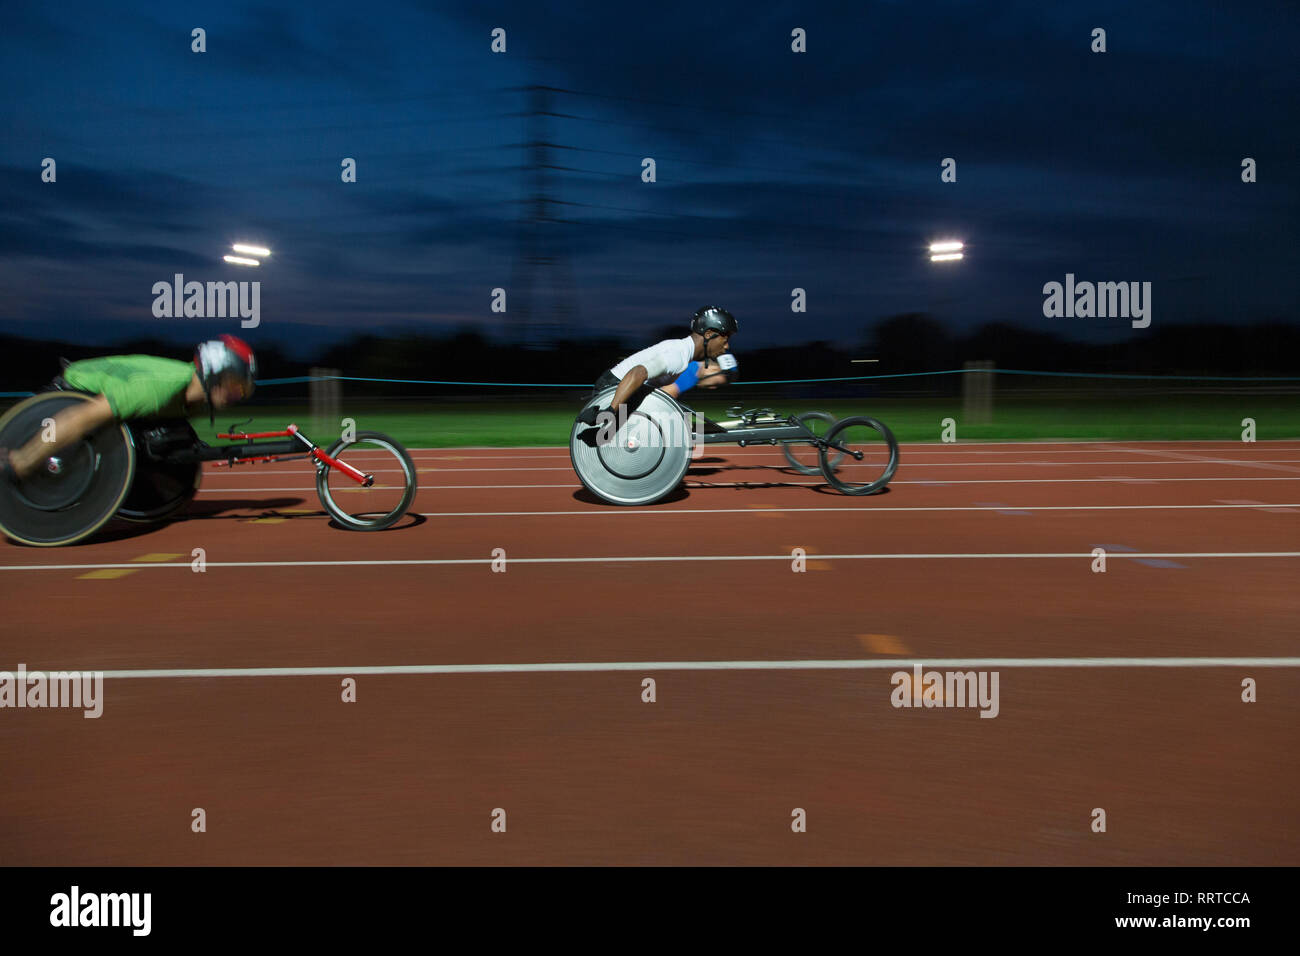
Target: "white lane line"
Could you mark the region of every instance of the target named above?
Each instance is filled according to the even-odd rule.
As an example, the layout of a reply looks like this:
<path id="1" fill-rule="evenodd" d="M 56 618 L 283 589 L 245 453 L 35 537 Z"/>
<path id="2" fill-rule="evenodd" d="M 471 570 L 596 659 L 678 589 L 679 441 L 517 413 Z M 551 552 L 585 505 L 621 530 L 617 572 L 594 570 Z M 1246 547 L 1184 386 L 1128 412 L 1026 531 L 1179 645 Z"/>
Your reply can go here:
<path id="1" fill-rule="evenodd" d="M 1161 450 L 1130 449 L 1116 449 L 1139 454 L 1161 456 L 1175 460 L 1157 462 L 1161 464 L 1200 464 L 1207 463 L 1226 464 L 1242 467 L 1276 471 L 1283 471 L 1300 473 L 1300 469 L 1290 467 L 1285 463 L 1294 463 L 1296 459 L 1236 459 L 1212 458 L 1180 452 Z"/>
<path id="2" fill-rule="evenodd" d="M 1144 438 L 1140 441 L 1131 441 L 1124 438 L 1105 438 L 1105 440 L 1059 441 L 918 441 L 900 442 L 900 447 L 942 447 L 946 449 L 969 449 L 973 450 L 1004 445 L 1013 445 L 1029 449 L 1060 445 L 1074 446 L 1129 445 L 1204 445 L 1230 447 L 1238 447 L 1244 443 L 1230 438 Z M 542 451 L 551 450 L 564 455 L 568 455 L 568 445 L 456 445 L 429 449 L 407 449 L 407 451 L 437 451 L 440 455 L 452 451 Z M 1297 438 L 1258 438 L 1253 445 L 1272 445 L 1295 444 Z M 1300 444 L 1295 449 L 1300 452 Z"/>
<path id="3" fill-rule="evenodd" d="M 206 568 L 278 568 L 384 566 L 457 566 L 490 565 L 497 559 L 486 558 L 411 559 L 360 559 L 321 561 L 206 561 Z M 789 552 L 772 555 L 688 555 L 510 558 L 510 564 L 519 565 L 698 562 L 791 561 Z M 1081 552 L 997 553 L 911 553 L 815 554 L 816 560 L 941 560 L 996 559 L 1088 559 L 1094 557 L 1091 551 Z M 1107 555 L 1112 559 L 1195 558 L 1300 558 L 1300 551 L 1276 551 L 1272 552 L 1112 552 Z M 191 569 L 191 561 L 147 563 L 97 563 L 52 565 L 0 565 L 0 571 L 81 570 L 128 568 L 139 570 L 168 568 Z"/>
<path id="4" fill-rule="evenodd" d="M 904 442 L 899 445 L 903 451 L 924 448 L 957 455 L 1072 454 L 1082 455 L 1121 452 L 1141 453 L 1131 442 L 1110 442 L 1076 443 L 1090 446 L 1081 448 L 1057 447 L 1063 443 L 1017 442 L 993 443 L 950 443 Z M 416 462 L 460 460 L 484 461 L 488 460 L 515 461 L 532 459 L 541 460 L 569 460 L 569 449 L 546 446 L 524 446 L 514 451 L 503 447 L 480 448 L 463 447 L 407 449 Z M 744 457 L 781 456 L 781 446 L 753 446 L 744 448 L 726 443 L 705 446 L 709 456 Z M 1224 441 L 1215 443 L 1201 443 L 1205 447 L 1193 447 L 1198 443 L 1190 443 L 1186 450 L 1221 454 L 1246 452 L 1239 442 Z M 1278 452 L 1300 452 L 1300 447 L 1291 440 L 1257 441 L 1259 453 Z M 460 452 L 504 451 L 510 454 L 460 454 Z M 368 457 L 391 460 L 387 453 L 373 452 Z M 991 445 L 1013 445 L 1010 450 L 992 449 Z M 1182 444 L 1172 440 L 1170 444 Z"/>
<path id="5" fill-rule="evenodd" d="M 1257 477 L 1222 476 L 1218 477 L 1173 477 L 1142 479 L 1123 477 L 1056 478 L 1052 479 L 935 479 L 891 480 L 890 486 L 899 484 L 939 486 L 957 484 L 1079 483 L 1094 482 L 1127 483 L 1138 481 L 1149 483 L 1210 481 L 1236 482 L 1241 481 L 1294 481 L 1300 478 L 1278 477 Z M 826 484 L 813 482 L 809 484 Z"/>
<path id="6" fill-rule="evenodd" d="M 654 509 L 618 508 L 578 510 L 473 512 L 420 512 L 423 517 L 581 516 L 620 515 L 666 515 L 728 514 L 741 515 L 770 513 L 863 512 L 871 513 L 894 512 L 974 512 L 1016 510 L 1031 512 L 1036 511 L 1151 510 L 1212 510 L 1247 509 L 1283 513 L 1300 513 L 1300 504 L 1272 503 L 1248 501 L 1225 502 L 1213 504 L 1094 505 L 1083 506 L 1011 505 L 981 506 L 907 506 L 903 507 L 837 506 L 815 508 L 785 507 L 766 507 L 723 509 L 696 509 L 670 508 Z"/>
<path id="7" fill-rule="evenodd" d="M 990 450 L 969 445 L 955 444 L 906 442 L 898 445 L 904 451 L 915 448 L 933 448 L 941 452 L 948 449 L 954 454 L 1012 455 L 1017 454 L 1100 454 L 1128 450 L 1107 445 L 1083 449 L 1052 448 L 1038 447 L 1031 443 L 1021 445 L 1009 450 Z M 415 461 L 462 460 L 496 460 L 511 461 L 532 459 L 545 460 L 566 460 L 570 457 L 567 449 L 561 449 L 552 454 L 458 455 L 454 453 L 472 449 L 448 449 L 409 450 Z M 707 455 L 748 456 L 782 456 L 781 447 L 763 445 L 744 447 L 726 443 L 705 445 Z M 1224 443 L 1224 447 L 1210 447 L 1190 450 L 1225 453 L 1246 451 L 1235 444 Z M 1300 446 L 1258 448 L 1258 452 L 1300 452 Z M 545 451 L 544 447 L 520 451 Z"/>
<path id="8" fill-rule="evenodd" d="M 889 487 L 900 485 L 940 486 L 970 484 L 1102 483 L 1127 483 L 1136 480 L 1124 478 L 1060 478 L 1056 479 L 954 479 L 892 480 Z M 581 485 L 575 481 L 567 483 L 440 485 L 419 484 L 419 491 L 446 490 L 521 489 L 533 488 L 542 489 L 569 488 L 577 490 Z M 763 486 L 785 487 L 790 486 L 826 486 L 826 481 L 736 482 L 688 482 L 685 487 L 692 489 Z M 1300 481 L 1300 477 L 1256 477 L 1223 476 L 1219 477 L 1184 477 L 1145 479 L 1143 483 L 1218 481 L 1235 483 L 1245 481 Z M 223 494 L 233 492 L 295 492 L 315 496 L 315 486 L 293 487 L 227 487 L 199 488 L 199 494 Z"/>
<path id="9" fill-rule="evenodd" d="M 735 661 L 570 662 L 548 663 L 396 665 L 146 669 L 110 670 L 99 672 L 106 679 L 253 678 L 274 677 L 435 675 L 440 674 L 580 673 L 664 671 L 715 671 L 884 670 L 910 670 L 918 665 L 927 669 L 1073 668 L 1161 668 L 1300 667 L 1300 657 L 1069 657 L 1065 658 L 984 658 L 779 660 Z M 81 673 L 92 672 L 82 666 Z"/>
<path id="10" fill-rule="evenodd" d="M 1271 504 L 1249 499 L 1217 499 L 1220 503 L 1232 505 L 1244 505 L 1250 507 L 1256 507 L 1271 513 L 1300 513 L 1296 506 L 1284 504 Z"/>
<path id="11" fill-rule="evenodd" d="M 1237 460 L 1202 458 L 1191 460 L 1155 461 L 1146 460 L 1063 462 L 1041 461 L 1011 461 L 989 462 L 973 461 L 954 462 L 918 461 L 908 458 L 899 466 L 910 469 L 918 467 L 989 467 L 1023 466 L 1063 468 L 1068 467 L 1090 467 L 1096 465 L 1161 466 L 1200 464 L 1207 463 L 1250 466 L 1265 463 L 1300 463 L 1300 459 L 1272 459 L 1250 462 Z M 573 471 L 572 465 L 564 466 L 531 466 L 515 468 L 499 467 L 458 467 L 426 469 L 426 473 L 478 472 L 523 473 L 550 471 Z M 864 463 L 854 463 L 843 467 L 862 468 L 880 468 L 882 464 Z M 400 469 L 373 469 L 371 473 L 400 472 Z M 776 471 L 789 466 L 775 465 L 768 466 Z M 1281 468 L 1274 470 L 1300 471 L 1296 469 Z"/>
<path id="12" fill-rule="evenodd" d="M 569 456 L 478 456 L 432 457 L 411 456 L 419 467 L 439 467 L 444 463 L 460 463 L 467 465 L 484 462 L 569 462 Z M 761 451 L 750 448 L 738 449 L 733 445 L 706 452 L 703 458 L 712 460 L 769 462 L 789 468 L 788 460 L 778 451 Z M 976 459 L 970 454 L 954 454 L 935 461 L 952 461 L 959 460 L 991 466 L 1018 463 L 1001 459 Z M 1103 463 L 1091 458 L 1063 459 L 1032 459 L 1033 464 L 1091 465 Z M 899 446 L 905 461 L 913 461 L 913 455 L 922 453 L 907 446 Z M 1034 452 L 1030 450 L 984 452 L 988 455 L 1021 455 Z M 1269 449 L 1272 453 L 1300 453 L 1300 449 Z M 816 458 L 814 453 L 803 456 L 803 460 L 815 464 Z M 517 470 L 533 470 L 541 466 L 524 464 Z M 1149 459 L 1133 458 L 1122 463 L 1140 463 Z M 1257 461 L 1262 459 L 1232 458 L 1231 461 Z M 1097 449 L 1114 455 L 1117 449 Z M 228 472 L 228 468 L 223 466 L 213 471 Z M 1041 454 L 1068 454 L 1072 452 L 1040 453 Z M 926 452 L 927 456 L 941 454 L 937 452 Z M 499 465 L 504 470 L 514 470 Z"/>
<path id="13" fill-rule="evenodd" d="M 987 462 L 980 461 L 950 462 L 918 461 L 904 458 L 900 466 L 941 467 L 995 467 L 1018 466 L 1053 467 L 1089 467 L 1099 465 L 1122 465 L 1129 467 L 1146 465 L 1159 466 L 1202 464 L 1212 463 L 1217 464 L 1254 466 L 1262 464 L 1285 463 L 1298 463 L 1300 459 L 1268 459 L 1248 460 L 1223 458 L 1189 457 L 1185 459 L 1161 461 L 1141 460 L 1111 461 L 1074 461 L 1066 462 L 1033 460 L 1027 461 L 1009 461 Z M 871 467 L 870 464 L 851 464 L 847 467 Z M 1300 469 L 1278 468 L 1274 470 L 1300 471 Z M 1156 451 L 1148 454 L 1164 454 Z"/>

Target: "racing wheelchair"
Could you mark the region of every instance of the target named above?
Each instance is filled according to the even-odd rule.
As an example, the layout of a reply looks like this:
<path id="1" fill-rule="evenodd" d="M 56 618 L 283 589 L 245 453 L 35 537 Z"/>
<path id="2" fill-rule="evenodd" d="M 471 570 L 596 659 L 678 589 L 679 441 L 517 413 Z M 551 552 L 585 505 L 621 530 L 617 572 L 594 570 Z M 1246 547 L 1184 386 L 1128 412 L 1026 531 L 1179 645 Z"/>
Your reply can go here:
<path id="1" fill-rule="evenodd" d="M 575 420 L 570 437 L 571 462 L 584 488 L 607 503 L 622 505 L 646 505 L 661 500 L 681 484 L 692 458 L 701 455 L 703 445 L 733 443 L 743 447 L 762 444 L 780 445 L 789 464 L 802 475 L 821 474 L 832 487 L 847 495 L 865 495 L 880 492 L 894 476 L 899 460 L 898 444 L 889 428 L 875 418 L 860 416 L 837 420 L 823 411 L 785 417 L 767 408 L 743 410 L 738 406 L 728 409 L 729 420 L 714 422 L 658 389 L 643 387 L 627 402 L 628 413 L 619 420 L 605 413 L 591 426 L 580 418 L 588 408 L 608 409 L 617 388 L 612 386 L 592 395 Z"/>
<path id="2" fill-rule="evenodd" d="M 408 511 L 417 490 L 416 468 L 405 448 L 381 432 L 363 431 L 340 438 L 323 451 L 294 424 L 279 432 L 246 433 L 234 426 L 217 437 L 234 440 L 234 444 L 211 446 L 200 440 L 186 419 L 130 420 L 104 427 L 45 459 L 35 473 L 13 485 L 0 481 L 0 531 L 13 540 L 36 547 L 69 544 L 93 534 L 115 516 L 134 522 L 159 522 L 177 513 L 195 497 L 201 480 L 203 462 L 234 464 L 305 459 L 314 460 L 316 491 L 327 512 L 346 530 L 375 531 L 391 527 Z M 0 417 L 0 446 L 17 448 L 42 431 L 62 408 L 94 398 L 89 393 L 57 388 L 25 399 Z"/>

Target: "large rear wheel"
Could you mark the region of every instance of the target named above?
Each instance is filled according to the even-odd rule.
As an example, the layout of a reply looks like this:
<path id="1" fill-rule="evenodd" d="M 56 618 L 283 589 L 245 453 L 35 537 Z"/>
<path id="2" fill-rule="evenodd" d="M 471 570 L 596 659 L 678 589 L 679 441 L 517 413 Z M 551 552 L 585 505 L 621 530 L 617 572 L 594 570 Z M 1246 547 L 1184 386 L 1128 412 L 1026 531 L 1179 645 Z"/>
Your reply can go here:
<path id="1" fill-rule="evenodd" d="M 693 439 L 689 424 L 689 411 L 659 389 L 642 389 L 629 400 L 628 411 L 620 421 L 612 417 L 591 427 L 576 419 L 570 437 L 571 460 L 576 473 L 587 490 L 604 501 L 615 505 L 642 506 L 655 503 L 674 491 L 681 483 L 690 463 Z M 587 407 L 608 408 L 616 389 L 612 386 L 588 401 Z"/>
<path id="2" fill-rule="evenodd" d="M 113 517 L 130 490 L 135 470 L 135 450 L 129 430 L 124 424 L 109 425 L 49 455 L 29 477 L 14 483 L 0 481 L 0 531 L 17 542 L 35 546 L 54 546 L 73 543 L 94 533 Z M 0 416 L 0 446 L 14 449 L 47 432 L 59 412 L 81 402 L 90 401 L 94 396 L 74 391 L 53 391 L 32 396 Z"/>

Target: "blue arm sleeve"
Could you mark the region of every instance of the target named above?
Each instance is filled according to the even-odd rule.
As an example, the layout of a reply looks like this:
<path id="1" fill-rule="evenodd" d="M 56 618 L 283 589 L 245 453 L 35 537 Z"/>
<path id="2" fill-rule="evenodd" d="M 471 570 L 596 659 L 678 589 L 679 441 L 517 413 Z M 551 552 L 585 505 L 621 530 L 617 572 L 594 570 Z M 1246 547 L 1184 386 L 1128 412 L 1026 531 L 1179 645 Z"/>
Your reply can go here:
<path id="1" fill-rule="evenodd" d="M 682 394 L 696 385 L 698 378 L 701 363 L 693 360 L 675 381 L 674 383 Z"/>

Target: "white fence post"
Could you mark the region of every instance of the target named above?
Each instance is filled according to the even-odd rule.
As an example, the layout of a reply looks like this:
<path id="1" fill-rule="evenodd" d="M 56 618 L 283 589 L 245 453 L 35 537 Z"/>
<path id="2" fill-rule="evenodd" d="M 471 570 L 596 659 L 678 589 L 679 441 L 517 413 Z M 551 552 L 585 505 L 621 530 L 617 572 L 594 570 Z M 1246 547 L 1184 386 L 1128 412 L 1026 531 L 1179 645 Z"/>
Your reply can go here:
<path id="1" fill-rule="evenodd" d="M 311 416 L 318 429 L 327 434 L 340 428 L 340 418 L 341 390 L 338 378 L 339 369 L 313 367 L 309 370 L 310 380 L 309 387 Z"/>
<path id="2" fill-rule="evenodd" d="M 963 423 L 968 425 L 973 424 L 990 424 L 992 420 L 994 362 L 990 360 L 965 361 L 962 384 L 963 404 Z"/>

